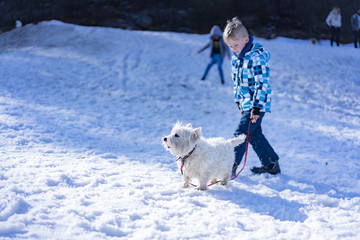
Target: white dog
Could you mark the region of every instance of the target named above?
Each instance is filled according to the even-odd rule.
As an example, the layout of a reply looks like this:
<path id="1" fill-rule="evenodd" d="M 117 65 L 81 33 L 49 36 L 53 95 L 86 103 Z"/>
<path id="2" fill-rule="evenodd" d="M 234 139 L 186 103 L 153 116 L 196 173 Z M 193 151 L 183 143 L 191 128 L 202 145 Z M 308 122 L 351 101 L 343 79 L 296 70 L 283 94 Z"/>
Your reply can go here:
<path id="1" fill-rule="evenodd" d="M 170 135 L 163 138 L 163 144 L 165 148 L 178 157 L 177 163 L 179 168 L 183 175 L 183 188 L 189 187 L 190 180 L 195 177 L 199 182 L 198 190 L 206 190 L 209 180 L 216 181 L 217 177 L 222 177 L 220 182 L 223 186 L 227 184 L 230 178 L 235 158 L 234 148 L 244 142 L 246 137 L 244 134 L 232 139 L 226 140 L 223 138 L 213 138 L 207 139 L 201 136 L 201 128 L 192 129 L 191 123 L 185 126 L 178 122 L 173 127 Z"/>

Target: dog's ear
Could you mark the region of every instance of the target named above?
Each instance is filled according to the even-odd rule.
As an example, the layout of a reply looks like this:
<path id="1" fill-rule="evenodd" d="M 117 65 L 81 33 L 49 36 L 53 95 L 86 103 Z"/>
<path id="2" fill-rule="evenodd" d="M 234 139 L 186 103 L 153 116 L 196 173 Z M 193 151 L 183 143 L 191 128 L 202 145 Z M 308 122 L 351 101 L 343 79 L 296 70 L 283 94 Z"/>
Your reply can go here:
<path id="1" fill-rule="evenodd" d="M 191 128 L 192 128 L 192 125 L 190 123 L 185 126 Z"/>
<path id="2" fill-rule="evenodd" d="M 194 129 L 191 136 L 193 140 L 196 140 L 200 138 L 201 136 L 201 127 Z"/>

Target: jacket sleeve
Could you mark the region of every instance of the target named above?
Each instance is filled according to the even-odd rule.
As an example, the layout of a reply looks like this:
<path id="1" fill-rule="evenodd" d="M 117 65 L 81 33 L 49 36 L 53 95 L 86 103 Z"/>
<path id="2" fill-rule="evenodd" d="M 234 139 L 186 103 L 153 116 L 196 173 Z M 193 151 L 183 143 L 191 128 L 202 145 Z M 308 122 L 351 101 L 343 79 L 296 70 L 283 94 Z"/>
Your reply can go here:
<path id="1" fill-rule="evenodd" d="M 234 100 L 239 106 L 240 98 L 240 83 L 238 73 L 239 75 L 239 70 L 237 64 L 236 65 L 236 60 L 234 60 L 234 56 L 231 62 L 231 76 L 233 80 L 233 94 Z"/>
<path id="2" fill-rule="evenodd" d="M 199 50 L 199 52 L 201 52 L 210 47 L 211 46 L 211 42 L 209 41 L 204 47 Z"/>
<path id="3" fill-rule="evenodd" d="M 326 24 L 329 26 L 333 25 L 331 23 L 332 14 L 331 13 L 327 16 L 326 20 Z"/>
<path id="4" fill-rule="evenodd" d="M 357 16 L 355 15 L 356 14 L 352 15 L 351 20 L 351 26 L 353 31 L 355 31 L 357 27 L 357 18 L 356 20 Z"/>
<path id="5" fill-rule="evenodd" d="M 269 86 L 270 69 L 267 62 L 267 57 L 262 54 L 259 54 L 255 57 L 253 67 L 253 71 L 255 83 L 252 105 L 253 108 L 257 108 L 262 109 L 265 105 L 265 103 Z"/>

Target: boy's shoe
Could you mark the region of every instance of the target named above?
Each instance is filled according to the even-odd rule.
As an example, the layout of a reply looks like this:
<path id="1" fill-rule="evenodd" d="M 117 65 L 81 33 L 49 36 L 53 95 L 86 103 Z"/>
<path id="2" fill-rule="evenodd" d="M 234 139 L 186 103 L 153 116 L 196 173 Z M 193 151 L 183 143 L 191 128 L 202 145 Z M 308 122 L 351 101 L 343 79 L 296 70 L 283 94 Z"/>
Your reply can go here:
<path id="1" fill-rule="evenodd" d="M 206 79 L 203 77 L 200 79 L 204 81 Z"/>
<path id="2" fill-rule="evenodd" d="M 278 161 L 274 161 L 276 162 L 266 165 L 264 165 L 260 167 L 254 167 L 250 170 L 255 174 L 257 174 L 268 173 L 274 175 L 280 173 L 281 173 L 281 171 L 279 166 L 279 162 Z"/>
<path id="3" fill-rule="evenodd" d="M 224 84 L 225 83 L 224 80 L 221 80 L 221 83 Z"/>

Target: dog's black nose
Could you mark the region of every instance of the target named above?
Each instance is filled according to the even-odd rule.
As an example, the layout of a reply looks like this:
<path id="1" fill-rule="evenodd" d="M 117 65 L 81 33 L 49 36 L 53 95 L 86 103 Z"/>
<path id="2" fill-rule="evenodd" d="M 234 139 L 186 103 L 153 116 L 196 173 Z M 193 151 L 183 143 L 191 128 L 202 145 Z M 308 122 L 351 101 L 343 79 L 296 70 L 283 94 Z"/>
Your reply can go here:
<path id="1" fill-rule="evenodd" d="M 166 142 L 167 140 L 166 136 L 165 138 L 164 136 L 163 141 Z"/>

